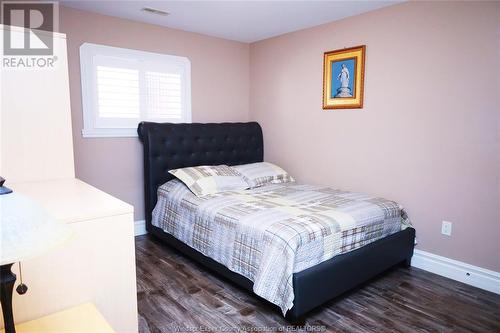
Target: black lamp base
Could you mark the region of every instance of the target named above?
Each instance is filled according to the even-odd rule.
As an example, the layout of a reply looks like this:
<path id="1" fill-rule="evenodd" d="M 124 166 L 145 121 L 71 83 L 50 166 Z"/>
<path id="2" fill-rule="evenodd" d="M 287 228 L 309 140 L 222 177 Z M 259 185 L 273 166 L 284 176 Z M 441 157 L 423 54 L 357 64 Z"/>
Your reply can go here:
<path id="1" fill-rule="evenodd" d="M 11 268 L 13 264 L 0 265 L 0 299 L 2 310 L 5 328 L 5 333 L 15 333 L 14 318 L 13 319 L 12 300 L 13 289 L 16 279 L 16 275 L 12 273 Z"/>

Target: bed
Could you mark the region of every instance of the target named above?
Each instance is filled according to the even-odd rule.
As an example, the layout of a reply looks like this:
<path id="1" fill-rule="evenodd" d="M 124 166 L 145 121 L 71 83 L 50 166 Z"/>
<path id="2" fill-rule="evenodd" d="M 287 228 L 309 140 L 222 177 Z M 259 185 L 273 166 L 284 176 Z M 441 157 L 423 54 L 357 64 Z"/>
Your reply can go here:
<path id="1" fill-rule="evenodd" d="M 258 123 L 180 124 L 142 122 L 139 126 L 138 132 L 144 148 L 145 201 L 146 221 L 146 228 L 149 233 L 210 269 L 218 273 L 240 286 L 251 291 L 261 290 L 252 276 L 210 255 L 201 247 L 175 234 L 162 222 L 175 215 L 177 211 L 161 215 L 167 205 L 173 205 L 176 201 L 168 202 L 169 192 L 177 191 L 178 197 L 187 202 L 200 203 L 194 197 L 189 197 L 190 193 L 180 185 L 168 171 L 174 169 L 191 166 L 224 164 L 237 165 L 263 161 L 263 140 L 262 129 Z M 298 271 L 288 271 L 292 301 L 280 306 L 283 312 L 290 321 L 298 324 L 302 323 L 305 315 L 313 309 L 343 293 L 365 282 L 398 263 L 409 265 L 413 253 L 415 230 L 410 227 L 403 230 L 396 230 L 394 224 L 388 223 L 383 227 L 386 231 L 383 236 L 365 245 L 353 247 L 349 250 L 317 263 L 311 262 Z M 257 190 L 257 192 L 274 191 L 273 193 L 295 193 L 306 190 L 322 193 L 327 189 L 310 188 L 305 185 L 288 184 Z M 236 193 L 240 196 L 260 195 L 247 190 L 246 194 Z M 338 196 L 340 193 L 327 193 L 331 196 Z M 227 194 L 223 199 L 235 199 Z M 372 198 L 359 197 L 366 202 Z M 177 218 L 172 218 L 169 223 L 174 223 Z M 156 206 L 156 214 L 152 214 Z"/>

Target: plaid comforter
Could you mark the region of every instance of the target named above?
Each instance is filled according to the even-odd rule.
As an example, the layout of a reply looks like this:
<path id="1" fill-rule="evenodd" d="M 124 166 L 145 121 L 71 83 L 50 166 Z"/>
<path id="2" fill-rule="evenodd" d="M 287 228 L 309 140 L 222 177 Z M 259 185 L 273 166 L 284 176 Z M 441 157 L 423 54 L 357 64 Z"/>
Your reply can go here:
<path id="1" fill-rule="evenodd" d="M 158 189 L 158 201 L 153 213 L 152 224 L 162 229 L 193 248 L 254 282 L 253 289 L 256 294 L 279 306 L 284 314 L 293 306 L 294 294 L 292 282 L 292 275 L 338 255 L 354 250 L 378 239 L 406 228 L 409 223 L 402 208 L 395 202 L 358 193 L 348 192 L 325 187 L 289 183 L 270 185 L 248 190 L 225 192 L 199 198 L 192 194 L 186 186 L 177 180 L 171 180 Z"/>

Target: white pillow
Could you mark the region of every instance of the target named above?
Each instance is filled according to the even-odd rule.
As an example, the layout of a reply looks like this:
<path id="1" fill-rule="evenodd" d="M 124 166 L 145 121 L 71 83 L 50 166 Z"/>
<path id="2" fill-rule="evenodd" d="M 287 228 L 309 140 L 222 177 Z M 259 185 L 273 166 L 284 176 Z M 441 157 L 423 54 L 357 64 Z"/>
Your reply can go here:
<path id="1" fill-rule="evenodd" d="M 234 169 L 226 165 L 219 165 L 217 166 L 203 166 L 189 167 L 171 170 L 169 172 L 184 183 L 195 195 L 202 196 L 226 191 L 241 190 L 249 189 L 249 186 L 240 173 Z"/>
<path id="2" fill-rule="evenodd" d="M 231 167 L 241 174 L 250 187 L 250 188 L 254 188 L 262 186 L 271 183 L 275 184 L 280 183 L 295 182 L 294 178 L 291 176 L 284 170 L 278 166 L 268 162 L 259 162 L 248 164 L 235 166 Z"/>

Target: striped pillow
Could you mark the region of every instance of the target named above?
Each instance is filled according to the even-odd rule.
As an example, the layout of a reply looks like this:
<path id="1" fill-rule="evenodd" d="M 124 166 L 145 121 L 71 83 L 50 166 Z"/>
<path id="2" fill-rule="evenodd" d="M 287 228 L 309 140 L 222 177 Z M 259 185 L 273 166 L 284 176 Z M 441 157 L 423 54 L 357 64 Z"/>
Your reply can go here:
<path id="1" fill-rule="evenodd" d="M 239 172 L 226 165 L 219 165 L 217 166 L 203 166 L 189 167 L 171 170 L 169 172 L 184 183 L 196 196 L 202 196 L 227 191 L 248 189 L 248 185 Z"/>
<path id="2" fill-rule="evenodd" d="M 285 170 L 271 163 L 267 162 L 260 162 L 254 163 L 231 167 L 241 174 L 250 187 L 250 188 L 254 188 L 262 186 L 266 184 L 271 183 L 275 184 L 280 183 L 295 182 L 294 178 L 288 174 Z"/>

